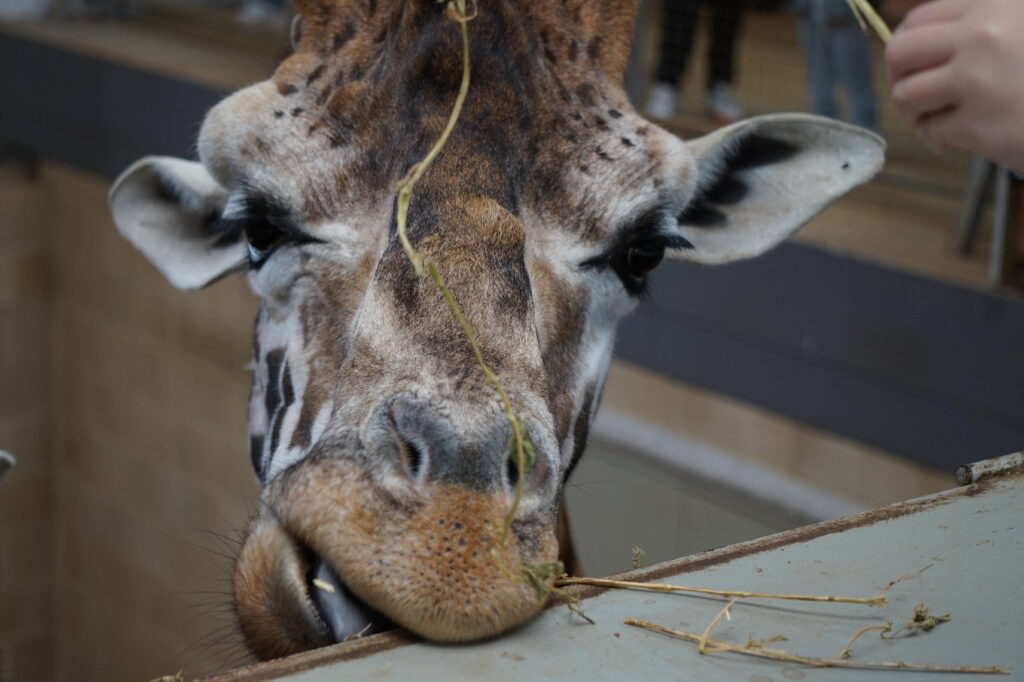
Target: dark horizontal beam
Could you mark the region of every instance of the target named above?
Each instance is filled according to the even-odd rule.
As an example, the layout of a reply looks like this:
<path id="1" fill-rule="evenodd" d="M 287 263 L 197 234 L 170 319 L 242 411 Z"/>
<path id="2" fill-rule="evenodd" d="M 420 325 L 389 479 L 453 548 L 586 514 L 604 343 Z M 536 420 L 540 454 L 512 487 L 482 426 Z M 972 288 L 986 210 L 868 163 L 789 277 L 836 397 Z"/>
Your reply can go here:
<path id="1" fill-rule="evenodd" d="M 804 422 L 949 470 L 960 464 L 1021 449 L 1024 443 L 1024 305 L 1020 301 L 959 287 L 797 244 L 788 244 L 760 259 L 718 268 L 670 265 L 656 271 L 652 284 L 654 298 L 623 324 L 618 346 L 619 356 L 665 374 L 765 407 Z"/>
<path id="2" fill-rule="evenodd" d="M 0 31 L 0 142 L 112 178 L 138 158 L 151 154 L 193 157 L 194 142 L 205 113 L 225 95 L 208 88 L 82 55 L 4 32 Z"/>
<path id="3" fill-rule="evenodd" d="M 654 274 L 654 299 L 623 324 L 618 350 L 619 356 L 681 380 L 689 381 L 831 431 L 837 432 L 946 470 L 962 463 L 1021 449 L 1024 440 L 1024 303 L 955 286 L 792 243 L 756 261 L 717 268 L 666 265 Z M 195 138 L 206 111 L 225 93 L 38 43 L 0 32 L 0 141 L 111 178 L 136 159 L 149 153 L 191 157 Z"/>

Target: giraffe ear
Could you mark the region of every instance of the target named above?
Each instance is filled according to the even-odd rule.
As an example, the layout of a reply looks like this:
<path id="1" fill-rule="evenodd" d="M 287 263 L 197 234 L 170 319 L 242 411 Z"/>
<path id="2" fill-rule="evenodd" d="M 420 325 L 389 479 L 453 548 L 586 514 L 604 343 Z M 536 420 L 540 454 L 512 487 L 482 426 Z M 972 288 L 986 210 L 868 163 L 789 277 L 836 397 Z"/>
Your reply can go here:
<path id="1" fill-rule="evenodd" d="M 246 248 L 240 234 L 217 232 L 217 224 L 228 198 L 228 192 L 212 178 L 201 164 L 169 157 L 146 157 L 135 163 L 116 180 L 109 197 L 113 218 L 119 232 L 146 256 L 174 286 L 186 290 L 204 287 L 223 276 L 244 266 L 247 261 Z"/>
<path id="2" fill-rule="evenodd" d="M 297 50 L 301 41 L 303 28 L 302 17 L 300 14 L 295 14 L 292 20 L 290 28 L 290 43 L 293 51 Z"/>
<path id="3" fill-rule="evenodd" d="M 680 233 L 693 248 L 676 249 L 667 254 L 671 259 L 710 264 L 724 263 L 757 256 L 779 244 L 840 196 L 874 176 L 883 167 L 885 140 L 870 131 L 827 118 L 803 114 L 778 114 L 744 120 L 687 143 L 697 160 L 699 190 L 678 219 Z"/>

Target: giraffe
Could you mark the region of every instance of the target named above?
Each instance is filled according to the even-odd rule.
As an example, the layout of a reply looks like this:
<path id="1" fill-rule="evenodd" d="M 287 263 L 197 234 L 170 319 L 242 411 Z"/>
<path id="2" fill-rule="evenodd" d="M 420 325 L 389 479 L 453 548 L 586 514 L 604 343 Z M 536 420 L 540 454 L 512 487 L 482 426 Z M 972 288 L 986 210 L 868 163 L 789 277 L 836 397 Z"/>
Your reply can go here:
<path id="1" fill-rule="evenodd" d="M 583 451 L 610 360 L 616 326 L 646 291 L 648 273 L 665 258 L 689 264 L 717 264 L 753 257 L 775 246 L 841 194 L 872 177 L 882 165 L 884 142 L 870 131 L 799 113 L 752 118 L 686 142 L 642 118 L 632 109 L 622 86 L 637 0 L 481 0 L 469 29 L 473 77 L 464 110 L 445 148 L 418 184 L 409 211 L 409 238 L 442 272 L 477 336 L 487 362 L 500 377 L 537 453 L 533 469 L 521 472 L 512 456 L 510 425 L 492 388 L 486 384 L 448 305 L 429 279 L 416 276 L 396 237 L 395 186 L 432 145 L 447 120 L 461 77 L 460 29 L 436 0 L 298 0 L 292 53 L 270 78 L 227 97 L 207 114 L 198 137 L 198 161 L 148 156 L 125 170 L 110 192 L 117 229 L 178 289 L 200 289 L 231 273 L 244 273 L 261 302 L 254 333 L 249 425 L 251 460 L 261 486 L 259 505 L 233 567 L 233 592 L 240 628 L 257 657 L 271 658 L 337 642 L 360 630 L 400 626 L 436 641 L 466 641 L 494 636 L 530 619 L 544 604 L 536 592 L 507 576 L 500 566 L 554 561 L 568 546 L 558 538 L 561 490 Z M 491 556 L 515 487 L 524 488 L 508 544 Z"/>

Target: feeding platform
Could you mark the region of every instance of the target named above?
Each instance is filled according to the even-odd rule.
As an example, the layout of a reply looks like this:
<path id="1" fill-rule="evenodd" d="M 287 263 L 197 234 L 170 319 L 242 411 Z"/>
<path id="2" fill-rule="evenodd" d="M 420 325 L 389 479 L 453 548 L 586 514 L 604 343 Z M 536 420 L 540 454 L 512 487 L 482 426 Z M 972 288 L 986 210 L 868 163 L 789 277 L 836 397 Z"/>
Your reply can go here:
<path id="1" fill-rule="evenodd" d="M 996 666 L 1013 669 L 1009 675 L 952 674 L 945 679 L 1021 679 L 1024 675 L 1024 481 L 1024 462 L 1019 454 L 964 468 L 957 474 L 965 484 L 945 492 L 632 571 L 617 577 L 632 581 L 751 592 L 816 594 L 840 597 L 871 597 L 883 593 L 888 603 L 882 606 L 742 598 L 715 628 L 712 639 L 740 645 L 781 635 L 787 639 L 763 645 L 801 656 L 835 657 L 857 630 L 892 620 L 894 632 L 913 617 L 916 605 L 925 604 L 933 614 L 950 614 L 953 618 L 929 631 L 904 632 L 889 640 L 869 631 L 852 644 L 851 660 L 903 662 L 943 666 Z M 264 680 L 319 682 L 342 679 L 379 680 L 609 680 L 665 678 L 715 682 L 723 680 L 918 680 L 939 675 L 899 670 L 827 669 L 751 657 L 734 652 L 699 653 L 697 644 L 624 624 L 630 618 L 700 634 L 724 607 L 726 600 L 712 596 L 589 587 L 580 588 L 583 609 L 596 624 L 590 625 L 563 606 L 552 606 L 534 621 L 495 640 L 469 645 L 441 645 L 423 642 L 404 632 L 386 633 L 211 677 L 218 682 Z"/>

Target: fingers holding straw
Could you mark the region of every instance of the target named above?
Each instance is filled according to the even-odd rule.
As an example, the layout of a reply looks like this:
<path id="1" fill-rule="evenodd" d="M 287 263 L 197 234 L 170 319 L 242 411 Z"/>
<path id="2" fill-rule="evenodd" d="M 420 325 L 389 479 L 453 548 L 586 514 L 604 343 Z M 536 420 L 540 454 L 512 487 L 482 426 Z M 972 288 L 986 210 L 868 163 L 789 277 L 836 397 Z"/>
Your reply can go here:
<path id="1" fill-rule="evenodd" d="M 850 7 L 862 29 L 867 32 L 869 25 L 886 45 L 891 40 L 892 34 L 890 29 L 868 0 L 847 0 Z"/>

